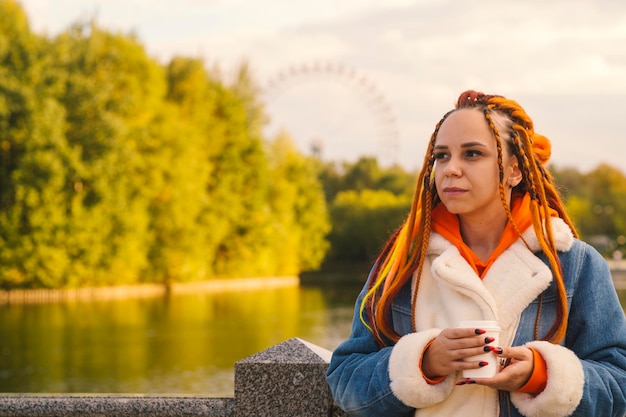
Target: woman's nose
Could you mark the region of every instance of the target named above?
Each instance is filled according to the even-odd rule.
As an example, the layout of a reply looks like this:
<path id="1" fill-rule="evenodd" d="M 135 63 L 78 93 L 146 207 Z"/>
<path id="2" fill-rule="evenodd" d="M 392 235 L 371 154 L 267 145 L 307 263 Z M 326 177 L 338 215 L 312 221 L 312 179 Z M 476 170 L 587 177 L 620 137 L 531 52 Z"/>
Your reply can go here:
<path id="1" fill-rule="evenodd" d="M 460 176 L 461 172 L 461 167 L 460 162 L 457 158 L 453 157 L 451 157 L 447 162 L 443 168 L 444 174 L 447 176 Z"/>

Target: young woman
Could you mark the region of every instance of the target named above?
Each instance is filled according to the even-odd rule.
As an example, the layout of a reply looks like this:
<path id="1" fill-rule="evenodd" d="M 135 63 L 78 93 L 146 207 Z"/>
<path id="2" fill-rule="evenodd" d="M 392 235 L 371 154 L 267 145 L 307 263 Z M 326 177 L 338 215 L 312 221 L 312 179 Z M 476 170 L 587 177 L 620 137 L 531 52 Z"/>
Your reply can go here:
<path id="1" fill-rule="evenodd" d="M 455 108 L 444 116 L 431 135 L 409 216 L 384 246 L 356 303 L 351 336 L 335 350 L 326 376 L 337 404 L 351 416 L 435 416 L 439 417 L 540 416 L 626 416 L 626 321 L 606 262 L 595 249 L 580 240 L 545 165 L 550 155 L 550 141 L 534 132 L 532 121 L 518 103 L 503 97 L 468 91 L 461 94 Z M 462 371 L 489 365 L 485 362 L 466 359 L 485 352 L 494 352 L 499 371 L 493 378 L 462 378 Z M 459 328 L 460 320 L 496 320 L 501 329 L 498 347 L 489 346 L 492 340 L 484 335 L 485 328 Z"/>

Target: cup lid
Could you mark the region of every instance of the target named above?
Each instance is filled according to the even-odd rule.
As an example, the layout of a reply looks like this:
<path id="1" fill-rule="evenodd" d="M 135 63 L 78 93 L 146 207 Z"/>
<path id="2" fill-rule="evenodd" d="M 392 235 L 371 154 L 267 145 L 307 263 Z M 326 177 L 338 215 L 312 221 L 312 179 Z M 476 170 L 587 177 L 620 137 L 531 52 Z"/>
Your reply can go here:
<path id="1" fill-rule="evenodd" d="M 498 325 L 497 321 L 493 320 L 464 320 L 459 322 L 459 327 L 468 328 L 479 328 L 487 330 L 500 330 L 500 326 Z"/>

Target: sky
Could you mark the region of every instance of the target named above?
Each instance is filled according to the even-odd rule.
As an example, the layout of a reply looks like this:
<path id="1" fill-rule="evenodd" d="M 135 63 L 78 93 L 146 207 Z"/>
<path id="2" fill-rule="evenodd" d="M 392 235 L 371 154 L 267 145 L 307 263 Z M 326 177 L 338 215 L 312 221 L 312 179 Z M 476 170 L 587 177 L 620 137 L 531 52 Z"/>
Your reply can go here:
<path id="1" fill-rule="evenodd" d="M 589 171 L 604 162 L 626 173 L 626 40 L 626 3 L 622 0 L 532 0 L 518 1 L 484 0 L 49 0 L 21 0 L 33 30 L 43 35 L 54 36 L 74 23 L 92 19 L 107 30 L 135 35 L 150 56 L 166 64 L 173 56 L 202 58 L 209 68 L 219 68 L 227 81 L 245 61 L 261 91 L 268 118 L 265 133 L 269 139 L 286 130 L 303 153 L 309 154 L 316 143 L 324 160 L 353 161 L 362 156 L 376 156 L 382 165 L 397 163 L 410 170 L 420 168 L 428 139 L 437 121 L 451 108 L 461 92 L 470 89 L 507 96 L 522 105 L 535 123 L 535 130 L 552 140 L 552 164 Z"/>

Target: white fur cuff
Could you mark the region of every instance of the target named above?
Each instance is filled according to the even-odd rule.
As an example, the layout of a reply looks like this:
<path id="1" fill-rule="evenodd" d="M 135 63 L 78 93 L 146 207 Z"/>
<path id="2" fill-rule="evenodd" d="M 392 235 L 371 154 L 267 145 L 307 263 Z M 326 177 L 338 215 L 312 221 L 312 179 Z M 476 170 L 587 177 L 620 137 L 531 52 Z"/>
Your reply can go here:
<path id="1" fill-rule="evenodd" d="M 570 415 L 576 408 L 582 399 L 584 384 L 584 373 L 581 361 L 572 351 L 562 346 L 543 341 L 534 341 L 525 345 L 534 349 L 541 354 L 547 364 L 547 384 L 545 390 L 537 396 L 525 393 L 515 392 L 511 394 L 511 401 L 526 417 L 562 417 Z"/>
<path id="2" fill-rule="evenodd" d="M 434 405 L 447 398 L 454 387 L 455 380 L 452 375 L 440 383 L 431 385 L 425 380 L 420 368 L 420 361 L 426 345 L 440 333 L 441 329 L 431 329 L 422 332 L 409 334 L 402 337 L 393 348 L 389 361 L 389 372 L 392 392 L 406 405 L 416 408 L 422 408 Z"/>

